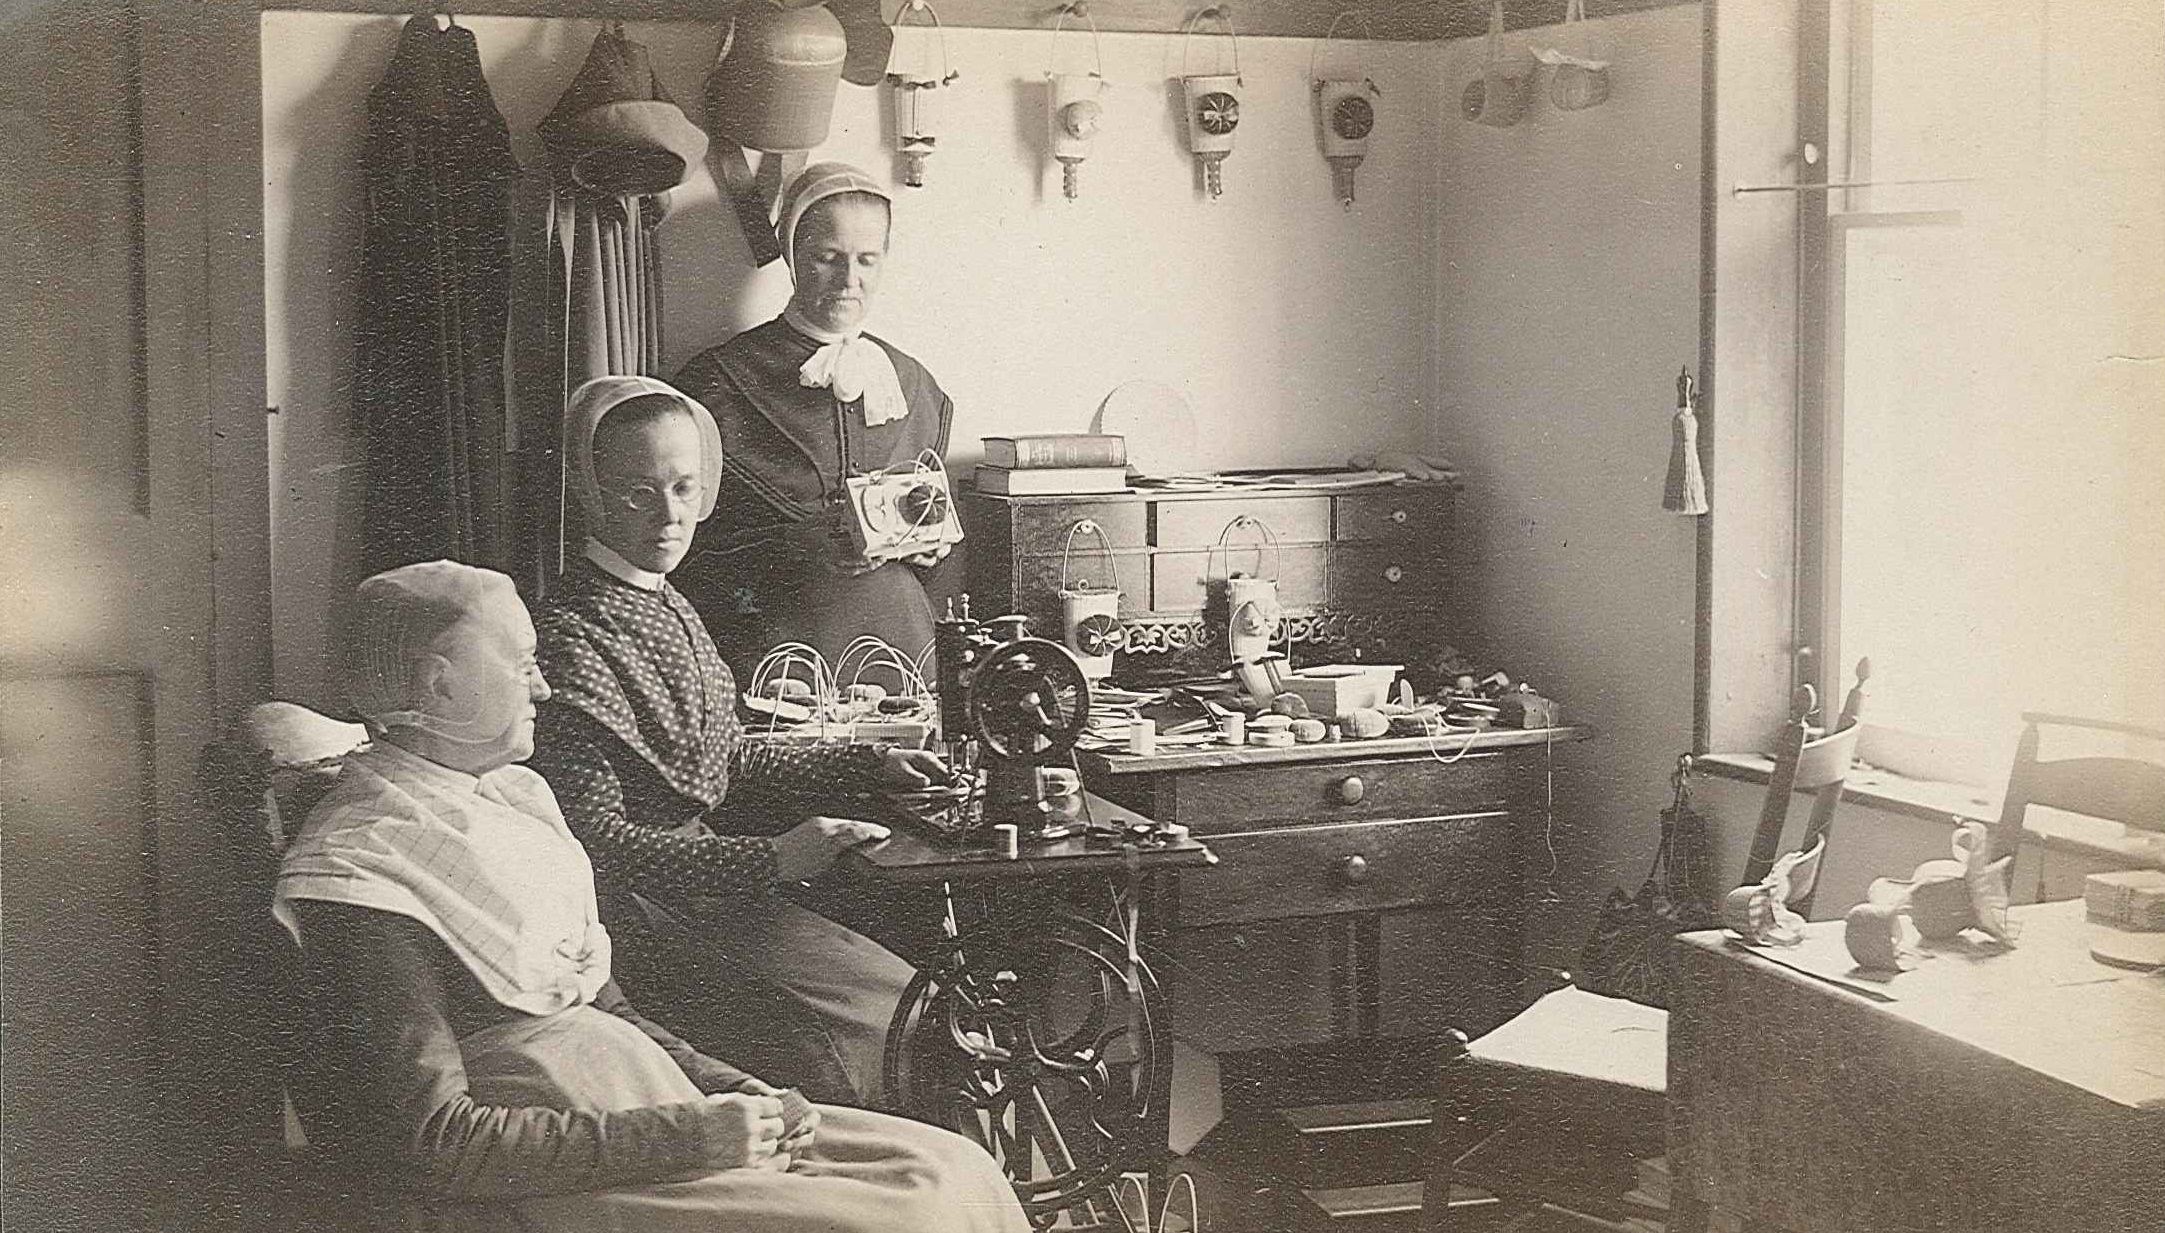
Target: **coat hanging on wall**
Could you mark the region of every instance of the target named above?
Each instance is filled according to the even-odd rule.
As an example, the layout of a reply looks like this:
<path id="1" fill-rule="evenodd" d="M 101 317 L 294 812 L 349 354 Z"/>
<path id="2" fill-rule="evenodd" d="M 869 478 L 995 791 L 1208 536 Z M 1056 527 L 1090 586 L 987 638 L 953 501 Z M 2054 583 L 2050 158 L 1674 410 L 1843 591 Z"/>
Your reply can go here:
<path id="1" fill-rule="evenodd" d="M 455 23 L 441 29 L 425 14 L 405 23 L 386 74 L 369 96 L 363 161 L 367 188 L 353 405 L 367 441 L 363 552 L 367 572 L 415 560 L 444 558 L 504 568 L 513 557 L 517 500 L 502 361 L 511 268 L 506 213 L 519 172 L 506 126 L 484 79 L 474 35 Z"/>
<path id="2" fill-rule="evenodd" d="M 521 548 L 514 575 L 536 595 L 559 574 L 578 529 L 568 521 L 559 440 L 567 395 L 586 380 L 603 375 L 658 375 L 662 346 L 661 257 L 657 236 L 667 193 L 706 155 L 707 137 L 669 97 L 653 74 L 648 50 L 613 25 L 598 34 L 581 69 L 538 130 L 549 162 L 521 185 L 515 250 L 518 291 L 514 316 L 512 370 L 519 428 Z"/>

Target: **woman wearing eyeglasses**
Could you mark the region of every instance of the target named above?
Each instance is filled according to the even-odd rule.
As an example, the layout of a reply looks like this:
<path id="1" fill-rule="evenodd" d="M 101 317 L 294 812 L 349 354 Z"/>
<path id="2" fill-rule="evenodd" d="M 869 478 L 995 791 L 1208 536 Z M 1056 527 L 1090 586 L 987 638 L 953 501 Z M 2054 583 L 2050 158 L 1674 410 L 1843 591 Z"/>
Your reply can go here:
<path id="1" fill-rule="evenodd" d="M 697 613 L 667 577 L 685 557 L 698 521 L 713 511 L 722 458 L 720 435 L 705 407 L 665 383 L 646 377 L 602 377 L 574 392 L 565 417 L 564 458 L 589 531 L 582 553 L 536 614 L 539 662 L 554 692 L 537 717 L 534 768 L 545 777 L 593 862 L 624 985 L 698 1046 L 833 1103 L 877 1103 L 886 1029 L 912 969 L 883 947 L 776 892 L 825 871 L 842 849 L 885 834 L 876 824 L 848 819 L 879 786 L 921 786 L 946 772 L 930 753 L 874 747 L 816 748 L 742 740 L 733 676 Z"/>

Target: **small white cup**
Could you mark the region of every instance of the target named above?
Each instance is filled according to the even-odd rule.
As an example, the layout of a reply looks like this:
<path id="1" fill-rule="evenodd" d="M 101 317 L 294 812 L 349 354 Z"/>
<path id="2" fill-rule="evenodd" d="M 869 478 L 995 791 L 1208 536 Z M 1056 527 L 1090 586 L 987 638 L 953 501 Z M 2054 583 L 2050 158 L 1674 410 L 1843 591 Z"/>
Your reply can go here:
<path id="1" fill-rule="evenodd" d="M 1133 721 L 1128 733 L 1127 749 L 1129 753 L 1140 756 L 1148 756 L 1155 753 L 1156 743 L 1156 724 L 1154 720 L 1146 718 L 1139 718 Z"/>
<path id="2" fill-rule="evenodd" d="M 1245 715 L 1237 712 L 1218 717 L 1218 730 L 1221 741 L 1229 745 L 1238 746 L 1245 744 Z"/>

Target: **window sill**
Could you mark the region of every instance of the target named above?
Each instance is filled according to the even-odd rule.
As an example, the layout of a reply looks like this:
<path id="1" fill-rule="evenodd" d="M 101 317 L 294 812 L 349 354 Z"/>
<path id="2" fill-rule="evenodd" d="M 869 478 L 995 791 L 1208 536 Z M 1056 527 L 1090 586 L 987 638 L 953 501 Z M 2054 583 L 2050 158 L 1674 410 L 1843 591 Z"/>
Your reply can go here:
<path id="1" fill-rule="evenodd" d="M 1917 779 L 1861 764 L 1845 779 L 1842 802 L 1953 825 L 1959 821 L 1997 822 L 2003 791 L 1944 781 Z M 2043 846 L 2125 865 L 2165 867 L 2165 843 L 2124 834 L 2118 824 L 2046 810 L 2034 810 L 2025 825 L 2025 837 Z M 1771 778 L 1772 759 L 1764 755 L 1714 753 L 1695 758 L 1694 766 L 1708 775 L 1763 785 Z"/>

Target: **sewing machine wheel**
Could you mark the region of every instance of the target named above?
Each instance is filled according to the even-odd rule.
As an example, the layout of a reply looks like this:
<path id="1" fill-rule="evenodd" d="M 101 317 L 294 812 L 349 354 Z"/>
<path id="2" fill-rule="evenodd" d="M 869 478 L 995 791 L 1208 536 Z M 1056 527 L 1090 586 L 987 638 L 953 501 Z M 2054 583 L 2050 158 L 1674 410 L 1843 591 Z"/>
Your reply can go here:
<path id="1" fill-rule="evenodd" d="M 1150 1095 L 1171 1057 L 1170 1027 L 1159 1014 L 1157 979 L 1138 957 L 1131 986 L 1127 943 L 1117 929 L 1064 912 L 1038 920 L 1025 932 L 990 921 L 950 943 L 945 959 L 919 971 L 899 1003 L 887 1045 L 888 1093 L 910 1113 L 977 1141 L 1001 1163 L 1035 1227 L 1048 1229 L 1065 1211 L 1110 1220 L 1109 1188 L 1121 1170 L 1143 1156 L 1153 1122 Z"/>
<path id="2" fill-rule="evenodd" d="M 967 711 L 972 729 L 990 753 L 999 759 L 1040 764 L 1065 754 L 1081 734 L 1088 719 L 1089 687 L 1080 665 L 1064 647 L 1044 639 L 1021 638 L 992 649 L 972 673 Z"/>

